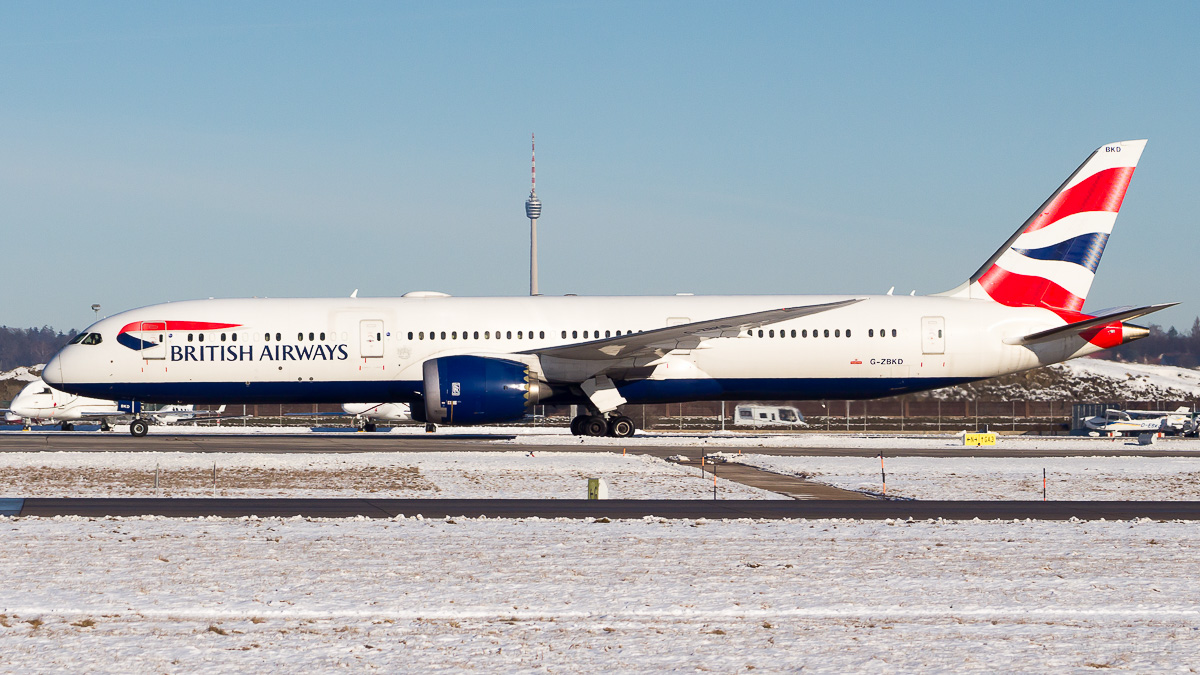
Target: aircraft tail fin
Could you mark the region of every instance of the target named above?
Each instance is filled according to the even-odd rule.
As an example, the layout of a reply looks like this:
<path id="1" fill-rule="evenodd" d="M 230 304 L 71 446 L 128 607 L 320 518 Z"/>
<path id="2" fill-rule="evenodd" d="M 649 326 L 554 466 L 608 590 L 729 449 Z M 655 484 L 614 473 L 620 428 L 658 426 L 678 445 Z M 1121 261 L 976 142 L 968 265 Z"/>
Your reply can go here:
<path id="1" fill-rule="evenodd" d="M 944 294 L 990 299 L 1008 306 L 1029 306 L 1074 312 L 1081 311 L 1131 178 L 1147 140 L 1131 140 L 1102 145 L 1065 181 L 979 269 L 966 284 Z"/>

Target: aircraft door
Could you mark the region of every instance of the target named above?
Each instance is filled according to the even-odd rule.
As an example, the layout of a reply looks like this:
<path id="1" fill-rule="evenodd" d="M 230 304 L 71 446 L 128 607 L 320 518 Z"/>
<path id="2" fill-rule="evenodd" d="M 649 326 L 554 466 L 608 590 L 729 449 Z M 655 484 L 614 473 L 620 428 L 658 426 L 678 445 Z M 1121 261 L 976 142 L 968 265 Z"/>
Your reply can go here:
<path id="1" fill-rule="evenodd" d="M 380 320 L 361 320 L 360 325 L 360 355 L 364 358 L 378 358 L 384 356 L 384 322 Z"/>
<path id="2" fill-rule="evenodd" d="M 165 321 L 143 321 L 137 328 L 142 344 L 140 352 L 142 358 L 148 360 L 165 359 L 168 349 L 168 335 Z"/>
<path id="3" fill-rule="evenodd" d="M 943 317 L 922 317 L 922 349 L 924 354 L 945 354 L 945 322 Z"/>

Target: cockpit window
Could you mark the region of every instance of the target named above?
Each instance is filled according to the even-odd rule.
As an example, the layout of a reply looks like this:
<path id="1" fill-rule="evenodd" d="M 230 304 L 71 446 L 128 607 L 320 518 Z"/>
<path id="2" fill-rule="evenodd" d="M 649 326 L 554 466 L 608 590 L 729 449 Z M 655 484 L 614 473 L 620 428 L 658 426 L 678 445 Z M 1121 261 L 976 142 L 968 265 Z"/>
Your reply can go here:
<path id="1" fill-rule="evenodd" d="M 69 344 L 78 344 L 89 334 L 85 333 L 80 333 L 70 340 Z"/>
<path id="2" fill-rule="evenodd" d="M 98 333 L 87 333 L 79 341 L 80 344 L 87 345 L 99 345 L 102 341 L 102 336 Z"/>

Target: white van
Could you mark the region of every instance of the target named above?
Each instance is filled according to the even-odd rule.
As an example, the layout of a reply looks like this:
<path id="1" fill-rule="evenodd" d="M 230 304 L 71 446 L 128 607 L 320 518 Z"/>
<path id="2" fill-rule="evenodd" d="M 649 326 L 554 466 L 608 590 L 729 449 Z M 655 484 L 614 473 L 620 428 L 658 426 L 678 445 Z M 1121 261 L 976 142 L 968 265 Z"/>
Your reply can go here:
<path id="1" fill-rule="evenodd" d="M 734 425 L 763 426 L 807 426 L 802 415 L 798 409 L 794 407 L 761 405 L 762 404 L 743 404 L 736 407 L 734 413 Z"/>

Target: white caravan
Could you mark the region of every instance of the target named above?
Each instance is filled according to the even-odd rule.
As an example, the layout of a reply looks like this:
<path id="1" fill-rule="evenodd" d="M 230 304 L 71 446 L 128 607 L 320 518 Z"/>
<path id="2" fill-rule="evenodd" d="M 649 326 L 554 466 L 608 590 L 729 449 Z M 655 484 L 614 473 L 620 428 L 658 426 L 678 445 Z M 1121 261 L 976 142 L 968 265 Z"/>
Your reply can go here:
<path id="1" fill-rule="evenodd" d="M 42 375 L 50 384 L 79 395 L 150 402 L 245 403 L 410 403 L 413 419 L 432 425 L 484 424 L 520 420 L 538 404 L 579 404 L 587 411 L 570 423 L 575 434 L 629 436 L 634 422 L 617 411 L 622 404 L 720 400 L 872 399 L 964 383 L 1076 358 L 1146 336 L 1148 330 L 1123 322 L 1170 306 L 1158 305 L 1084 313 L 1083 305 L 1145 140 L 1106 144 L 1091 154 L 980 268 L 956 289 L 929 296 L 856 295 L 458 298 L 428 291 L 397 298 L 222 299 L 174 302 L 127 311 L 97 322 L 53 357 Z"/>
<path id="2" fill-rule="evenodd" d="M 738 425 L 765 426 L 807 426 L 801 413 L 797 408 L 786 406 L 776 406 L 761 404 L 742 404 L 735 407 L 733 424 Z"/>

